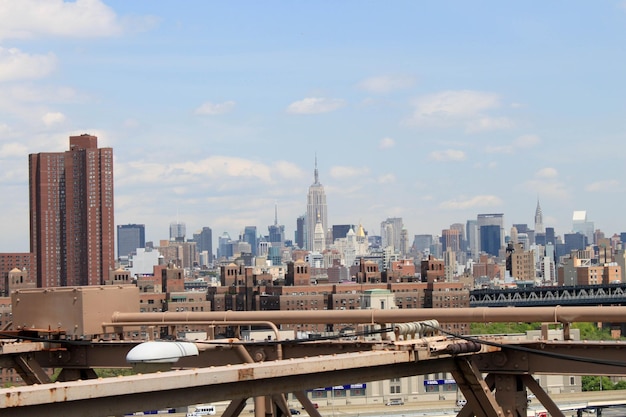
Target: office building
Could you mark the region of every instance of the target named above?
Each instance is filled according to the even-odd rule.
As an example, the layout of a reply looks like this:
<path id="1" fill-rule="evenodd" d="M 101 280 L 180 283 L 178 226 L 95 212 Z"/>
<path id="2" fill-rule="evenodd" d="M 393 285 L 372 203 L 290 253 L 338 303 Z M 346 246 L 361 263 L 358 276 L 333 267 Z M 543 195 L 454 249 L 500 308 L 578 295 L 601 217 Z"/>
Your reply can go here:
<path id="1" fill-rule="evenodd" d="M 467 220 L 466 224 L 467 248 L 469 254 L 472 259 L 477 260 L 479 255 L 479 237 L 477 220 Z"/>
<path id="2" fill-rule="evenodd" d="M 504 215 L 500 213 L 495 214 L 479 214 L 477 217 L 477 224 L 480 244 L 479 251 L 488 253 L 494 256 L 498 256 L 499 250 L 503 248 L 505 242 L 504 223 Z"/>
<path id="3" fill-rule="evenodd" d="M 199 253 L 207 252 L 207 259 L 206 261 L 208 265 L 213 261 L 213 257 L 212 230 L 210 227 L 203 227 L 200 232 L 194 235 L 194 240 L 197 246 L 196 247 Z"/>
<path id="4" fill-rule="evenodd" d="M 427 256 L 430 252 L 433 244 L 433 236 L 429 234 L 414 235 L 413 247 L 415 251 L 422 254 Z"/>
<path id="5" fill-rule="evenodd" d="M 172 241 L 184 242 L 186 234 L 186 227 L 185 223 L 179 222 L 177 221 L 170 223 L 169 233 L 171 242 Z"/>
<path id="6" fill-rule="evenodd" d="M 485 225 L 480 228 L 480 243 L 481 251 L 496 257 L 499 256 L 499 252 L 502 246 L 502 242 L 501 238 L 500 227 L 497 225 Z"/>
<path id="7" fill-rule="evenodd" d="M 306 215 L 302 215 L 297 218 L 296 223 L 296 229 L 294 234 L 294 238 L 296 246 L 300 249 L 304 249 L 306 240 Z"/>
<path id="8" fill-rule="evenodd" d="M 381 229 L 382 247 L 392 247 L 398 252 L 402 246 L 401 239 L 402 241 L 402 236 L 403 222 L 402 218 L 389 218 L 382 222 L 381 223 Z"/>
<path id="9" fill-rule="evenodd" d="M 585 241 L 589 244 L 595 243 L 594 238 L 594 231 L 595 231 L 593 222 L 588 221 L 586 211 L 574 211 L 572 219 L 573 226 L 572 227 L 572 233 L 579 233 L 585 236 L 587 240 Z"/>
<path id="10" fill-rule="evenodd" d="M 252 256 L 257 256 L 258 252 L 258 247 L 257 226 L 245 226 L 243 235 L 241 240 L 250 244 L 251 252 Z"/>
<path id="11" fill-rule="evenodd" d="M 338 239 L 346 238 L 347 235 L 350 230 L 355 230 L 358 228 L 354 225 L 346 224 L 344 225 L 333 225 L 332 228 L 332 238 L 333 242 L 337 240 Z"/>
<path id="12" fill-rule="evenodd" d="M 124 257 L 128 257 L 132 254 L 136 254 L 137 248 L 145 248 L 145 225 L 141 224 L 129 224 L 125 225 L 117 225 L 117 253 L 118 259 Z"/>
<path id="13" fill-rule="evenodd" d="M 316 157 L 315 161 L 314 182 L 309 188 L 307 199 L 306 228 L 306 249 L 310 251 L 314 248 L 316 225 L 319 219 L 321 230 L 325 233 L 329 225 L 327 217 L 327 208 L 325 191 L 323 185 L 319 182 L 319 178 Z"/>
<path id="14" fill-rule="evenodd" d="M 64 152 L 29 154 L 30 250 L 36 255 L 37 287 L 73 286 L 78 285 L 99 285 L 108 279 L 109 271 L 114 268 L 115 250 L 113 148 L 98 148 L 96 136 L 85 134 L 70 137 L 70 150 Z"/>
<path id="15" fill-rule="evenodd" d="M 442 246 L 442 250 L 444 253 L 448 250 L 451 250 L 453 252 L 458 252 L 461 247 L 461 239 L 459 230 L 455 229 L 443 229 L 441 239 Z"/>
<path id="16" fill-rule="evenodd" d="M 271 243 L 273 247 L 283 247 L 285 240 L 285 226 L 278 224 L 277 204 L 275 207 L 275 220 L 273 225 L 268 226 L 268 239 L 270 243 Z"/>

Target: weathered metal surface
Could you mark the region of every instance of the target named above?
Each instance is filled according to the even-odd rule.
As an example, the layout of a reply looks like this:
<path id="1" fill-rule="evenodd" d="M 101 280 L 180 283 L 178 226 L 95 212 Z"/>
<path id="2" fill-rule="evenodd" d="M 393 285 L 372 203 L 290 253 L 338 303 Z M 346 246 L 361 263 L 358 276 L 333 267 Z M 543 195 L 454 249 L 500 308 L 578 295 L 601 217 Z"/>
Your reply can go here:
<path id="1" fill-rule="evenodd" d="M 11 296 L 13 320 L 14 327 L 28 329 L 32 328 L 45 329 L 64 329 L 67 335 L 73 338 L 80 338 L 85 336 L 98 335 L 102 333 L 101 323 L 109 321 L 114 312 L 139 312 L 139 289 L 135 286 L 99 286 L 65 287 L 49 289 L 23 289 L 15 291 Z"/>
<path id="2" fill-rule="evenodd" d="M 34 358 L 32 354 L 20 354 L 13 357 L 15 363 L 14 368 L 26 383 L 31 384 L 44 384 L 52 382 L 49 377 L 39 364 Z"/>
<path id="3" fill-rule="evenodd" d="M 471 361 L 466 358 L 461 358 L 457 360 L 457 369 L 451 372 L 459 388 L 463 393 L 468 402 L 462 409 L 460 415 L 473 415 L 491 417 L 512 417 L 514 416 L 504 414 L 502 409 L 495 399 L 491 392 L 491 388 L 483 378 L 478 368 Z"/>
<path id="4" fill-rule="evenodd" d="M 274 394 L 322 386 L 327 380 L 344 382 L 354 377 L 364 378 L 368 374 L 377 377 L 381 369 L 388 367 L 390 372 L 396 367 L 414 363 L 414 355 L 408 351 L 381 351 L 357 353 L 278 361 L 168 372 L 164 373 L 100 379 L 93 381 L 78 381 L 5 389 L 0 390 L 0 406 L 3 416 L 28 415 L 45 404 L 50 411 L 49 415 L 79 416 L 84 414 L 85 401 L 92 401 L 89 416 L 107 416 L 147 407 L 179 406 L 201 402 Z M 363 374 L 351 376 L 349 371 L 359 369 Z M 73 405 L 80 411 L 75 413 Z"/>
<path id="5" fill-rule="evenodd" d="M 483 372 L 521 374 L 521 373 L 563 375 L 626 375 L 626 343 L 622 341 L 535 341 L 529 342 L 504 343 L 505 347 L 499 352 L 488 355 L 476 355 L 473 359 Z"/>
<path id="6" fill-rule="evenodd" d="M 434 319 L 444 323 L 455 322 L 464 323 L 481 322 L 559 322 L 563 323 L 580 322 L 623 322 L 626 315 L 626 306 L 586 307 L 517 307 L 495 308 L 484 307 L 451 309 L 445 308 L 376 310 L 323 310 L 273 311 L 236 311 L 214 312 L 164 312 L 130 313 L 116 312 L 112 317 L 112 322 L 151 322 L 155 323 L 172 321 L 205 322 L 215 321 L 216 326 L 223 320 L 242 322 L 249 321 L 268 321 L 276 324 L 327 323 L 401 323 Z"/>

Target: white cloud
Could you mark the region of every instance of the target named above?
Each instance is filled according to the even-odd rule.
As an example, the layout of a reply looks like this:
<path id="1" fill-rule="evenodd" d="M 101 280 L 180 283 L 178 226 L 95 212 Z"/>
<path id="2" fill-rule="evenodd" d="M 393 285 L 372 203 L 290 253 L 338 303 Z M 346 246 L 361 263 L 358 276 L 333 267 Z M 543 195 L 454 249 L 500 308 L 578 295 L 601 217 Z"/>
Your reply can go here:
<path id="1" fill-rule="evenodd" d="M 303 178 L 305 175 L 303 171 L 295 164 L 291 162 L 285 161 L 276 161 L 272 167 L 272 172 L 281 177 L 286 179 Z"/>
<path id="2" fill-rule="evenodd" d="M 450 210 L 465 210 L 479 208 L 491 207 L 498 206 L 502 205 L 502 201 L 499 197 L 491 195 L 479 195 L 466 199 L 456 199 L 450 200 L 443 202 L 439 205 L 440 208 Z"/>
<path id="3" fill-rule="evenodd" d="M 64 114 L 59 112 L 50 112 L 45 114 L 42 118 L 43 123 L 47 126 L 49 126 L 63 122 L 66 118 Z"/>
<path id="4" fill-rule="evenodd" d="M 235 106 L 235 101 L 227 101 L 222 103 L 216 103 L 206 102 L 199 107 L 195 110 L 195 114 L 202 115 L 215 115 L 227 113 L 233 110 Z"/>
<path id="5" fill-rule="evenodd" d="M 386 137 L 380 141 L 379 146 L 380 149 L 387 149 L 392 148 L 395 146 L 395 142 L 392 138 Z"/>
<path id="6" fill-rule="evenodd" d="M 524 135 L 519 137 L 512 141 L 510 145 L 490 146 L 486 147 L 485 150 L 488 153 L 512 153 L 517 150 L 521 149 L 525 149 L 533 147 L 541 143 L 540 137 L 536 135 Z"/>
<path id="7" fill-rule="evenodd" d="M 28 153 L 28 148 L 24 145 L 20 143 L 14 142 L 12 143 L 8 143 L 0 145 L 0 158 L 25 157 Z"/>
<path id="8" fill-rule="evenodd" d="M 396 182 L 396 178 L 394 174 L 390 173 L 386 174 L 385 174 L 378 177 L 377 182 L 380 184 L 387 184 Z"/>
<path id="9" fill-rule="evenodd" d="M 86 100 L 77 91 L 69 87 L 55 87 L 24 85 L 16 85 L 6 90 L 7 95 L 9 95 L 11 100 L 29 103 L 47 102 L 58 103 L 78 102 Z M 0 94 L 0 103 L 3 97 Z"/>
<path id="10" fill-rule="evenodd" d="M 164 164 L 156 162 L 134 161 L 128 163 L 116 162 L 116 183 L 127 185 L 135 185 L 164 183 L 171 187 L 178 186 L 190 186 L 200 183 L 208 184 L 207 181 L 219 180 L 221 188 L 240 188 L 260 183 L 273 184 L 278 178 L 287 179 L 296 179 L 303 178 L 304 174 L 296 165 L 287 161 L 276 161 L 271 166 L 252 160 L 241 158 L 225 156 L 212 156 L 201 160 Z"/>
<path id="11" fill-rule="evenodd" d="M 532 135 L 528 134 L 530 135 L 524 135 L 517 138 L 513 141 L 513 145 L 517 148 L 528 148 L 533 147 L 541 143 L 541 138 L 536 135 Z"/>
<path id="12" fill-rule="evenodd" d="M 487 117 L 481 117 L 481 118 L 474 120 L 469 121 L 466 127 L 466 133 L 472 133 L 504 129 L 508 129 L 514 127 L 514 123 L 511 119 L 504 117 L 495 118 Z"/>
<path id="13" fill-rule="evenodd" d="M 15 48 L 4 48 L 0 47 L 0 82 L 7 81 L 30 79 L 36 79 L 44 77 L 54 70 L 56 66 L 56 58 L 54 54 L 50 53 L 46 55 L 33 55 L 25 53 Z"/>
<path id="14" fill-rule="evenodd" d="M 555 168 L 547 167 L 539 170 L 534 174 L 534 178 L 525 182 L 524 185 L 527 189 L 535 194 L 544 195 L 553 198 L 564 199 L 569 197 L 569 193 L 566 188 L 565 184 L 559 180 L 559 173 Z"/>
<path id="15" fill-rule="evenodd" d="M 436 161 L 461 161 L 466 159 L 466 153 L 460 150 L 447 149 L 449 150 L 438 151 L 434 151 L 430 153 L 430 158 Z"/>
<path id="16" fill-rule="evenodd" d="M 498 95 L 494 93 L 466 90 L 458 91 L 445 91 L 424 96 L 412 101 L 415 109 L 408 123 L 419 126 L 447 127 L 464 126 L 467 133 L 489 130 L 510 128 L 514 125 L 513 121 L 505 117 L 493 117 L 486 113 L 500 107 L 500 100 Z"/>
<path id="17" fill-rule="evenodd" d="M 602 180 L 604 181 L 599 181 L 589 184 L 584 189 L 589 192 L 597 192 L 614 191 L 619 186 L 619 182 L 616 180 Z"/>
<path id="18" fill-rule="evenodd" d="M 95 37 L 116 35 L 122 32 L 121 25 L 112 9 L 99 0 L 77 0 L 73 2 L 68 2 L 61 0 L 5 0 L 0 3 L 0 39 L 23 39 L 44 36 L 83 37 Z"/>
<path id="19" fill-rule="evenodd" d="M 335 99 L 315 97 L 312 97 L 291 103 L 288 107 L 286 112 L 296 114 L 315 114 L 331 112 L 336 110 L 345 106 L 345 101 L 341 99 Z"/>
<path id="20" fill-rule="evenodd" d="M 369 173 L 369 169 L 365 167 L 354 167 L 340 166 L 336 166 L 331 168 L 330 173 L 331 177 L 335 179 L 347 178 L 360 177 L 365 175 Z"/>
<path id="21" fill-rule="evenodd" d="M 541 169 L 535 173 L 535 177 L 541 179 L 552 179 L 558 177 L 558 172 L 555 168 L 547 167 Z"/>
<path id="22" fill-rule="evenodd" d="M 365 79 L 359 84 L 359 88 L 374 93 L 386 93 L 397 90 L 409 88 L 413 86 L 415 82 L 414 78 L 409 76 L 379 76 Z"/>

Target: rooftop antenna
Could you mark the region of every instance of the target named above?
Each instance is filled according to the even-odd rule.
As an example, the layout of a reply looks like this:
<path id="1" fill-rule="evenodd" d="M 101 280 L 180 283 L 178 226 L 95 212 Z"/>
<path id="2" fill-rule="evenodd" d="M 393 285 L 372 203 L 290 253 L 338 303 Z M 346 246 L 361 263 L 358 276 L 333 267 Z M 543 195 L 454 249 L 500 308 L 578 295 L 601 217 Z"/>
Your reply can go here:
<path id="1" fill-rule="evenodd" d="M 315 152 L 315 162 L 314 179 L 314 183 L 317 184 L 319 183 L 318 175 L 317 160 L 317 156 Z"/>

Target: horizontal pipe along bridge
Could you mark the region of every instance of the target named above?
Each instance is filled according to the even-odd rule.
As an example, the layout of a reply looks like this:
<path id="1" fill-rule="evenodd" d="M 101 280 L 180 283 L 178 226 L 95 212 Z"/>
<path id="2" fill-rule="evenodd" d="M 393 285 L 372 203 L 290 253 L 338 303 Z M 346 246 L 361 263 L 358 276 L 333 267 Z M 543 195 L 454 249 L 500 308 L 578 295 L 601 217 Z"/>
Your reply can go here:
<path id="1" fill-rule="evenodd" d="M 36 338 L 33 331 L 17 331 L 3 343 L 0 358 L 3 367 L 13 367 L 31 386 L 0 389 L 0 408 L 3 416 L 59 415 L 68 416 L 115 416 L 138 410 L 150 410 L 229 400 L 224 416 L 238 416 L 249 398 L 254 398 L 255 417 L 291 415 L 285 393 L 293 393 L 311 417 L 322 416 L 305 393 L 314 388 L 438 373 L 451 373 L 467 402 L 457 413 L 461 416 L 526 417 L 528 389 L 553 417 L 565 415 L 532 375 L 626 375 L 625 344 L 619 341 L 597 342 L 568 340 L 570 322 L 624 322 L 626 307 L 524 307 L 520 308 L 498 308 L 382 310 L 143 313 L 116 312 L 100 323 L 102 334 L 122 334 L 129 328 L 175 328 L 199 323 L 211 329 L 235 328 L 235 337 L 192 342 L 124 340 L 120 337 L 98 340 L 63 339 L 51 331 Z M 542 338 L 532 341 L 496 336 L 469 337 L 442 332 L 439 324 L 453 322 L 544 322 Z M 280 340 L 280 324 L 350 323 L 360 330 L 343 337 L 314 340 Z M 266 328 L 277 335 L 271 340 L 252 341 L 239 339 L 238 329 L 252 325 Z M 126 368 L 133 366 L 142 373 L 129 376 L 96 379 L 94 368 Z M 565 341 L 547 340 L 547 323 L 562 323 Z M 50 383 L 46 368 L 62 368 L 58 382 Z M 360 331 L 368 328 L 380 333 L 376 340 L 364 340 Z M 180 351 L 180 357 L 169 357 L 172 350 Z M 153 346 L 166 357 L 155 356 Z"/>

